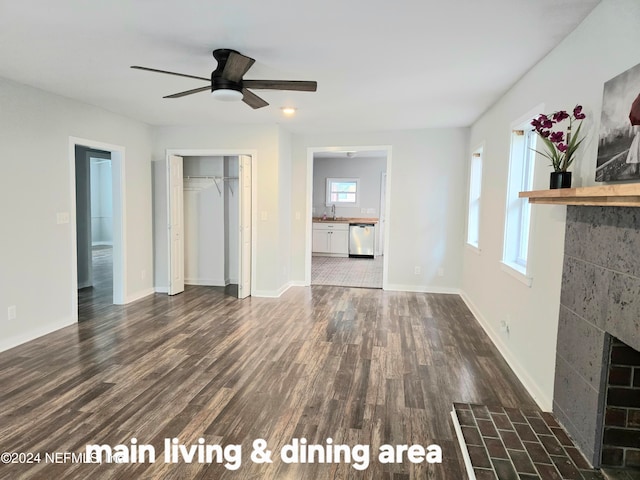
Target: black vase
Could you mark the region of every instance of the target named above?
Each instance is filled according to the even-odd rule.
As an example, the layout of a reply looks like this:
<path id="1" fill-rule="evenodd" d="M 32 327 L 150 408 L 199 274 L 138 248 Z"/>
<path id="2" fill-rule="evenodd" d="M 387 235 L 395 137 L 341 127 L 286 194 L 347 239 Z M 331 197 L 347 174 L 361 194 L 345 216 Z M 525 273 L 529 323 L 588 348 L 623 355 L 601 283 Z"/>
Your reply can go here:
<path id="1" fill-rule="evenodd" d="M 550 177 L 550 189 L 571 188 L 572 172 L 565 172 L 559 171 L 561 172 L 551 172 Z"/>

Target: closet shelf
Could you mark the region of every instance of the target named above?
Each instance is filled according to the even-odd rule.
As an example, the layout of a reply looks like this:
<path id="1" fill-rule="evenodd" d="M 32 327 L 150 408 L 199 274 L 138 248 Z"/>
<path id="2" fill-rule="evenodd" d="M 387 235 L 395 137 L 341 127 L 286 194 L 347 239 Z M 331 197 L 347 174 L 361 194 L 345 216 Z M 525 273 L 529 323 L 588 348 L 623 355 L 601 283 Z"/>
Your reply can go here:
<path id="1" fill-rule="evenodd" d="M 190 180 L 201 180 L 210 181 L 215 184 L 218 191 L 219 195 L 222 195 L 222 191 L 219 182 L 223 182 L 231 180 L 238 180 L 238 177 L 220 176 L 214 176 L 190 175 L 188 176 L 184 176 L 183 180 L 187 182 Z M 211 184 L 206 184 L 204 185 L 200 185 L 199 188 L 185 188 L 188 190 L 196 191 L 201 190 L 208 187 Z M 234 191 L 230 183 L 228 185 L 232 195 L 234 195 Z"/>

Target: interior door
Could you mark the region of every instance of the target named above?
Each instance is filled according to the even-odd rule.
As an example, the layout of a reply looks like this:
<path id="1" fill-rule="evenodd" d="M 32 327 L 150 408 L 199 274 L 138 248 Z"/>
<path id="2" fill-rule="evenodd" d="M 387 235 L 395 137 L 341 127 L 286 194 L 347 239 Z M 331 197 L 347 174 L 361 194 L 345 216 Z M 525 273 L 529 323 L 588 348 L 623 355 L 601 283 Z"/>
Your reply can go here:
<path id="1" fill-rule="evenodd" d="M 169 208 L 168 237 L 170 242 L 169 255 L 169 295 L 174 295 L 184 291 L 184 237 L 183 176 L 183 158 L 179 156 L 171 155 L 168 158 L 167 174 L 168 182 L 168 192 L 169 196 L 168 201 Z"/>
<path id="2" fill-rule="evenodd" d="M 252 157 L 248 155 L 239 155 L 239 183 L 240 201 L 239 216 L 240 214 L 239 225 L 240 232 L 239 239 L 239 253 L 240 259 L 239 263 L 238 298 L 245 298 L 251 295 L 251 249 L 252 241 L 251 237 L 252 225 L 252 183 L 251 185 L 252 174 L 251 167 Z"/>

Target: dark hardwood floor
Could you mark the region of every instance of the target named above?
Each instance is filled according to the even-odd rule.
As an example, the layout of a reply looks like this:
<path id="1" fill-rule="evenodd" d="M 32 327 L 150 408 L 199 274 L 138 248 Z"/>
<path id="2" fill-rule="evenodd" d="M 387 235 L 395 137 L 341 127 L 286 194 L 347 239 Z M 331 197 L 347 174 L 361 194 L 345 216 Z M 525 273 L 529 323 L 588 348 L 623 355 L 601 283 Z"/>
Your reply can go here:
<path id="1" fill-rule="evenodd" d="M 86 444 L 131 445 L 131 438 L 156 447 L 156 463 L 120 464 L 41 463 L 22 465 L 0 465 L 0 479 L 109 479 L 372 479 L 393 480 L 424 479 L 458 480 L 465 479 L 449 415 L 454 401 L 536 409 L 533 402 L 458 296 L 318 286 L 289 289 L 280 299 L 254 298 L 236 300 L 219 288 L 193 287 L 174 297 L 158 294 L 125 306 L 80 302 L 81 322 L 0 354 L 0 452 L 84 452 Z M 284 464 L 278 455 L 281 447 L 299 437 L 323 446 L 329 437 L 335 444 L 372 445 L 369 468 L 361 472 L 346 463 Z M 163 439 L 175 437 L 188 446 L 197 445 L 201 436 L 207 444 L 242 444 L 242 465 L 234 472 L 219 464 L 165 464 Z M 443 464 L 380 464 L 376 449 L 383 444 L 420 444 L 425 446 L 435 443 L 443 448 Z M 265 439 L 273 453 L 271 464 L 255 464 L 250 459 L 253 439 Z"/>

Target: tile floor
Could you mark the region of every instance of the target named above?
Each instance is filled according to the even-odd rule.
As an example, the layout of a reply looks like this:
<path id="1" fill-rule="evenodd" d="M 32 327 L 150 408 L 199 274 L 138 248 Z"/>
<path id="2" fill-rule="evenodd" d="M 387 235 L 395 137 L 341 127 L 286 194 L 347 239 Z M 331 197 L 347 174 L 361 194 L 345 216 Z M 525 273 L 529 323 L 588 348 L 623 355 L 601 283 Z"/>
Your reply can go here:
<path id="1" fill-rule="evenodd" d="M 383 266 L 383 257 L 379 256 L 373 259 L 365 258 L 351 258 L 316 256 L 312 256 L 312 272 L 311 285 L 318 285 L 342 286 L 351 287 L 374 288 L 382 288 Z"/>
<path id="2" fill-rule="evenodd" d="M 454 403 L 454 410 L 461 428 L 464 441 L 477 480 L 600 480 L 604 478 L 599 471 L 592 469 L 562 428 L 550 413 L 462 403 Z"/>

